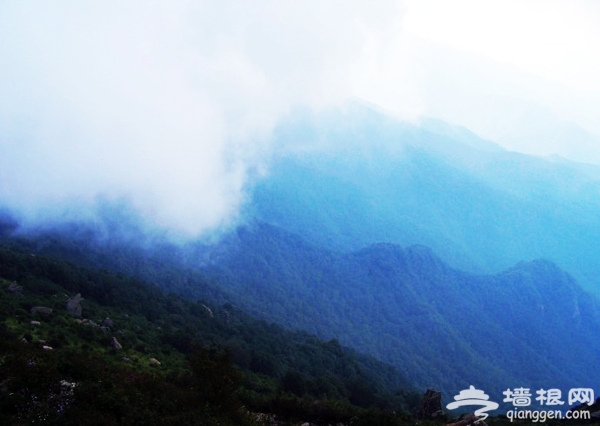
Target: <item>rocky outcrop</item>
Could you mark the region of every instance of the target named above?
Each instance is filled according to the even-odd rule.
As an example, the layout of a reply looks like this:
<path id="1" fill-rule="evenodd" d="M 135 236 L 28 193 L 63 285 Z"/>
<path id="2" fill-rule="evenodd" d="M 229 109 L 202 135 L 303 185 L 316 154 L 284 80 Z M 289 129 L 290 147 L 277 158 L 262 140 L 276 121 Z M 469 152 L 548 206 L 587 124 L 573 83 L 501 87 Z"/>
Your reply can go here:
<path id="1" fill-rule="evenodd" d="M 68 299 L 66 306 L 67 311 L 72 315 L 77 317 L 81 317 L 82 314 L 82 310 L 81 301 L 84 300 L 80 293 L 78 293 L 78 294 Z"/>
<path id="2" fill-rule="evenodd" d="M 214 318 L 214 316 L 213 312 L 209 307 L 204 304 L 200 304 L 205 310 L 205 311 L 210 318 Z"/>
<path id="3" fill-rule="evenodd" d="M 443 411 L 441 402 L 442 396 L 441 392 L 430 389 L 428 389 L 425 393 L 421 402 L 420 407 L 418 413 L 418 417 L 422 419 L 443 419 L 445 415 Z"/>

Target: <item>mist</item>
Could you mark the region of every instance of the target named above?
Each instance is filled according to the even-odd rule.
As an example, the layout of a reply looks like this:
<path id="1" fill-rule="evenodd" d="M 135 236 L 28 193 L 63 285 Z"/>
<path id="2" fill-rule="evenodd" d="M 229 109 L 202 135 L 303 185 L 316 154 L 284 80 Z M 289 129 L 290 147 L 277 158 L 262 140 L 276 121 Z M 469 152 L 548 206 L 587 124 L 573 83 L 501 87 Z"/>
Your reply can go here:
<path id="1" fill-rule="evenodd" d="M 196 237 L 225 230 L 239 222 L 252 184 L 268 173 L 270 157 L 277 148 L 273 129 L 301 109 L 320 113 L 361 98 L 400 118 L 413 121 L 432 115 L 465 126 L 514 150 L 544 155 L 558 154 L 577 159 L 599 159 L 597 129 L 591 123 L 598 104 L 593 95 L 599 89 L 571 70 L 581 65 L 588 77 L 596 75 L 597 63 L 576 62 L 586 55 L 571 57 L 570 73 L 551 67 L 548 75 L 515 57 L 493 55 L 519 45 L 515 37 L 491 43 L 488 57 L 481 46 L 467 46 L 464 37 L 444 37 L 419 22 L 437 22 L 443 12 L 457 29 L 472 21 L 467 13 L 479 13 L 481 20 L 475 30 L 484 32 L 487 16 L 466 3 L 449 12 L 433 1 L 427 11 L 412 2 L 381 1 L 367 6 L 361 2 L 259 2 L 160 1 L 22 2 L 8 0 L 0 6 L 0 203 L 27 225 L 69 220 L 95 220 L 106 205 L 125 205 L 139 217 L 144 229 L 163 229 L 175 237 Z M 567 34 L 570 28 L 581 28 L 583 38 L 553 40 L 568 47 L 599 36 L 577 18 L 594 16 L 598 9 L 586 2 L 577 2 L 577 8 L 559 34 Z M 553 3 L 550 14 L 531 26 L 533 34 L 537 24 L 544 35 L 561 9 Z M 551 121 L 562 137 L 552 147 L 540 140 Z M 582 135 L 581 148 L 573 148 L 572 134 Z M 531 40 L 521 31 L 526 47 L 536 46 L 537 35 Z M 519 123 L 518 134 L 502 131 L 510 124 Z M 505 15 L 527 19 L 542 3 L 523 14 Z M 522 121 L 528 114 L 536 120 Z"/>
<path id="2" fill-rule="evenodd" d="M 250 10 L 235 3 L 187 2 L 130 2 L 29 2 L 4 2 L 0 12 L 2 65 L 0 73 L 0 198 L 26 222 L 93 216 L 100 201 L 128 202 L 148 226 L 168 227 L 173 233 L 194 236 L 235 223 L 249 181 L 260 174 L 269 150 L 269 136 L 278 118 L 298 103 L 317 109 L 343 100 L 344 82 L 337 77 L 360 51 L 362 20 L 358 6 L 347 9 L 339 3 L 306 7 L 258 2 Z M 347 11 L 347 16 L 332 22 L 325 18 L 329 7 Z"/>

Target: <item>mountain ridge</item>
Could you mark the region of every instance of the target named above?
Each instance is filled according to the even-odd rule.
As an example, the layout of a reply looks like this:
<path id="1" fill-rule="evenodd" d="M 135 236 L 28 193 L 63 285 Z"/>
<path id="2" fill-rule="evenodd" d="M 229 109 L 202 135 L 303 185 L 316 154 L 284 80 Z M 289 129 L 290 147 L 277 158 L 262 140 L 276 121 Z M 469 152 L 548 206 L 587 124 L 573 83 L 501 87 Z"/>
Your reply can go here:
<path id="1" fill-rule="evenodd" d="M 244 247 L 225 264 L 221 276 L 233 281 L 229 285 L 252 298 L 246 305 L 251 312 L 272 318 L 286 312 L 278 321 L 310 330 L 320 335 L 326 330 L 341 340 L 398 366 L 405 365 L 407 374 L 421 386 L 429 384 L 447 390 L 455 390 L 463 379 L 468 382 L 469 370 L 494 371 L 507 383 L 527 380 L 539 383 L 543 377 L 565 383 L 588 380 L 584 373 L 564 373 L 556 364 L 568 361 L 574 354 L 564 350 L 556 357 L 550 353 L 559 341 L 544 329 L 544 321 L 556 331 L 570 348 L 578 347 L 577 356 L 591 362 L 599 355 L 600 347 L 586 348 L 590 336 L 600 336 L 597 300 L 579 288 L 573 279 L 548 261 L 540 260 L 520 264 L 497 275 L 473 275 L 451 268 L 426 248 L 419 246 L 404 248 L 391 244 L 378 244 L 347 254 L 309 250 L 302 254 L 298 253 L 297 236 L 288 241 L 275 241 L 282 236 L 279 229 L 266 238 L 264 226 L 253 241 L 246 231 L 241 234 Z M 544 367 L 533 368 L 529 362 L 521 368 L 516 361 L 503 360 L 494 355 L 500 347 L 514 358 L 521 351 Z M 454 371 L 436 371 L 444 362 L 436 359 L 435 353 L 446 353 L 450 359 L 463 360 L 471 367 L 453 366 Z M 278 256 L 261 258 L 265 246 L 277 248 Z M 575 308 L 580 309 L 581 321 L 570 324 Z M 484 324 L 472 331 L 468 326 L 479 321 Z M 538 318 L 539 305 L 546 313 Z M 449 348 L 455 348 L 457 352 L 452 357 Z M 263 296 L 265 304 L 254 299 Z M 295 252 L 286 258 L 286 251 Z M 487 345 L 482 338 L 491 340 Z M 414 364 L 421 359 L 422 365 Z"/>
<path id="2" fill-rule="evenodd" d="M 600 262 L 594 254 L 599 250 L 600 232 L 596 214 L 600 209 L 600 166 L 565 162 L 508 151 L 465 131 L 445 124 L 409 124 L 357 106 L 341 112 L 281 124 L 274 137 L 281 148 L 271 161 L 268 173 L 249 190 L 249 201 L 246 212 L 250 218 L 279 226 L 322 246 L 342 252 L 355 250 L 377 242 L 393 242 L 404 245 L 421 244 L 431 247 L 447 262 L 456 267 L 476 273 L 499 272 L 522 260 L 548 258 L 573 275 L 588 290 L 600 295 Z"/>
<path id="3" fill-rule="evenodd" d="M 505 387 L 593 387 L 600 379 L 598 371 L 590 367 L 600 355 L 600 309 L 597 299 L 582 290 L 572 277 L 547 260 L 523 261 L 495 275 L 473 274 L 456 269 L 443 261 L 431 248 L 420 245 L 403 247 L 393 243 L 378 243 L 346 254 L 320 247 L 300 236 L 270 224 L 255 222 L 239 229 L 206 252 L 204 247 L 157 246 L 157 250 L 137 249 L 126 240 L 120 248 L 116 239 L 108 246 L 88 245 L 80 237 L 70 240 L 66 234 L 36 234 L 43 243 L 28 242 L 25 236 L 15 237 L 34 253 L 49 254 L 139 276 L 193 300 L 200 299 L 232 304 L 258 318 L 315 334 L 324 340 L 337 339 L 343 344 L 395 366 L 418 388 L 433 387 L 451 395 L 472 383 L 499 400 Z M 212 262 L 203 260 L 211 257 L 210 250 L 218 253 Z"/>

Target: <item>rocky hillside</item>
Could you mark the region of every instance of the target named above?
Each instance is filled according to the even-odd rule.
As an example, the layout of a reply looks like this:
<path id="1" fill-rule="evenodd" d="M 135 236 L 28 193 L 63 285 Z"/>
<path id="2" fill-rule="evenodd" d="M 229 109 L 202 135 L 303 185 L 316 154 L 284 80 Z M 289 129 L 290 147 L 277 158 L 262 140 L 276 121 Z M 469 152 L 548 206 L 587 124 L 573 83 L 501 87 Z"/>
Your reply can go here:
<path id="1" fill-rule="evenodd" d="M 295 424 L 301 420 L 321 424 L 346 423 L 354 416 L 367 424 L 377 418 L 385 418 L 392 424 L 404 424 L 416 402 L 416 395 L 397 370 L 372 358 L 344 348 L 335 340 L 325 342 L 305 333 L 287 331 L 276 325 L 253 319 L 231 305 L 220 306 L 186 300 L 129 276 L 81 267 L 64 261 L 0 245 L 0 424 L 123 425 L 137 424 L 184 425 L 249 425 L 262 423 L 259 419 L 276 419 L 283 424 Z"/>

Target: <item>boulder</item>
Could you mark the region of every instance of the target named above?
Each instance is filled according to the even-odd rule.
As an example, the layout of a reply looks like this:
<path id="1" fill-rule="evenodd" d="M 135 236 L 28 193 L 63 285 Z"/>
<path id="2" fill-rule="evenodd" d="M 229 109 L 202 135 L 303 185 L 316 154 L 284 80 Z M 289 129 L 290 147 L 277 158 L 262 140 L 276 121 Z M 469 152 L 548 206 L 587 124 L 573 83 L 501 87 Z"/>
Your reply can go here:
<path id="1" fill-rule="evenodd" d="M 22 296 L 22 286 L 18 285 L 16 282 L 13 282 L 9 285 L 8 290 L 8 291 L 18 296 Z"/>
<path id="2" fill-rule="evenodd" d="M 122 346 L 115 337 L 112 337 L 111 340 L 111 347 L 117 350 L 123 349 L 122 348 Z"/>
<path id="3" fill-rule="evenodd" d="M 151 358 L 150 357 L 149 362 L 151 365 L 159 366 L 161 365 L 160 361 L 159 361 L 155 358 Z"/>
<path id="4" fill-rule="evenodd" d="M 77 317 L 81 317 L 82 314 L 82 310 L 81 301 L 84 300 L 80 293 L 78 293 L 78 294 L 68 299 L 66 306 L 67 311 L 72 315 Z"/>

